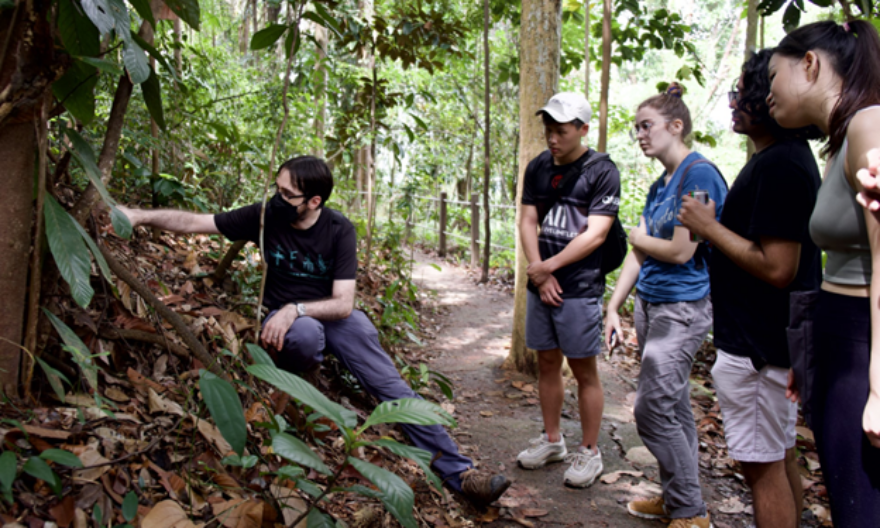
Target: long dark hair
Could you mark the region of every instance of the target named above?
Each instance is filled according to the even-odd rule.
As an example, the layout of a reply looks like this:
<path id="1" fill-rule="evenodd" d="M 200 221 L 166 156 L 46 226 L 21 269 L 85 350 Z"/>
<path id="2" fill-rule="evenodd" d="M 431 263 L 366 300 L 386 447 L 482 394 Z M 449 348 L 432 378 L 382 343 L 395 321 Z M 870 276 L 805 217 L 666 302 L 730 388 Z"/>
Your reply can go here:
<path id="1" fill-rule="evenodd" d="M 782 127 L 770 116 L 769 109 L 766 99 L 770 92 L 771 83 L 768 74 L 769 61 L 775 50 L 771 49 L 764 49 L 754 53 L 742 66 L 743 90 L 738 93 L 737 108 L 751 117 L 753 123 L 763 125 L 773 138 L 778 140 L 793 139 L 820 139 L 826 136 L 817 126 L 813 125 L 796 129 L 787 129 Z"/>
<path id="2" fill-rule="evenodd" d="M 803 58 L 809 50 L 822 50 L 830 56 L 834 71 L 842 80 L 842 88 L 840 96 L 831 114 L 829 125 L 829 141 L 822 154 L 836 155 L 841 149 L 846 137 L 847 127 L 856 112 L 871 105 L 880 104 L 880 37 L 872 24 L 857 19 L 841 25 L 831 21 L 819 22 L 800 27 L 788 34 L 780 43 L 775 51 L 781 55 L 797 59 Z"/>

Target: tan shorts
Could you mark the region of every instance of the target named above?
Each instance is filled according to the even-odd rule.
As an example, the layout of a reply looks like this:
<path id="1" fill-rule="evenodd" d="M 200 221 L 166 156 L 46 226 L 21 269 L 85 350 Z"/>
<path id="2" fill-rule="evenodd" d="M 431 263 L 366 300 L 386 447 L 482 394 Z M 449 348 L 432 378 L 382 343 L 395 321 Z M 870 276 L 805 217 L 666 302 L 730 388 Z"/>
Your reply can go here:
<path id="1" fill-rule="evenodd" d="M 718 350 L 712 373 L 721 410 L 725 437 L 730 457 L 740 462 L 768 463 L 783 460 L 787 449 L 794 447 L 796 439 L 797 404 L 785 398 L 789 370 L 768 365 L 756 372 L 750 358 L 731 354 Z"/>

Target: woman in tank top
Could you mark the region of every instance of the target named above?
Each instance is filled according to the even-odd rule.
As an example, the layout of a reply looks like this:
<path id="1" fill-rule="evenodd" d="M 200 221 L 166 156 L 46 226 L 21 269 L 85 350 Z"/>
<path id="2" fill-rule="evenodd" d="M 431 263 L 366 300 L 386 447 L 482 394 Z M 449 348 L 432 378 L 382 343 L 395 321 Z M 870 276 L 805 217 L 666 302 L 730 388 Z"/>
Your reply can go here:
<path id="1" fill-rule="evenodd" d="M 711 524 L 701 492 L 696 429 L 690 403 L 689 375 L 696 352 L 708 333 L 712 323 L 709 276 L 703 253 L 697 251 L 698 244 L 690 239 L 688 230 L 676 219 L 681 207 L 683 194 L 699 189 L 707 192 L 718 205 L 718 218 L 728 189 L 720 173 L 700 154 L 691 150 L 685 141 L 692 128 L 690 112 L 682 100 L 682 88 L 674 82 L 665 93 L 649 98 L 638 107 L 633 136 L 646 156 L 659 160 L 666 169 L 651 187 L 639 226 L 631 231 L 630 239 L 633 249 L 627 257 L 608 307 L 605 323 L 605 338 L 610 350 L 613 346 L 612 333 L 621 336 L 619 311 L 633 287 L 638 291 L 635 301 L 635 324 L 641 359 L 639 382 L 634 408 L 637 429 L 642 440 L 659 462 L 663 494 L 658 497 L 628 502 L 627 509 L 634 516 L 651 519 L 671 518 L 674 526 L 709 528 Z"/>
<path id="2" fill-rule="evenodd" d="M 772 85 L 768 100 L 771 114 L 779 124 L 790 129 L 815 124 L 830 136 L 823 153 L 828 156 L 825 175 L 810 225 L 811 238 L 827 253 L 825 275 L 816 308 L 814 327 L 816 365 L 811 398 L 814 430 L 836 528 L 880 526 L 880 282 L 872 283 L 873 270 L 880 269 L 880 222 L 857 203 L 856 195 L 862 188 L 856 173 L 869 167 L 869 152 L 880 147 L 880 39 L 872 24 L 856 20 L 841 25 L 828 21 L 803 26 L 784 37 L 768 66 Z M 785 196 L 780 196 L 780 206 L 784 206 Z"/>

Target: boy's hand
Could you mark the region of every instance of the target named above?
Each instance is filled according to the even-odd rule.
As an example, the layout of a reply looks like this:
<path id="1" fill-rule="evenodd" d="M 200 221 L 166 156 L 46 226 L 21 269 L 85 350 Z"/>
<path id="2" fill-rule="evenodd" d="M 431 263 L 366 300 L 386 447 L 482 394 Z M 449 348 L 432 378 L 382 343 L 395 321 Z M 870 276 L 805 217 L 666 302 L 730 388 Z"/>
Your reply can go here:
<path id="1" fill-rule="evenodd" d="M 552 275 L 552 271 L 546 261 L 542 261 L 529 264 L 527 268 L 527 274 L 532 283 L 539 287 L 543 285 Z"/>
<path id="2" fill-rule="evenodd" d="M 694 234 L 706 239 L 706 227 L 716 221 L 716 204 L 711 198 L 706 205 L 690 196 L 684 196 L 682 199 L 682 205 L 677 219 Z"/>
<path id="3" fill-rule="evenodd" d="M 261 334 L 261 339 L 265 345 L 280 351 L 283 347 L 285 337 L 297 317 L 297 311 L 296 306 L 292 304 L 288 304 L 278 311 L 265 325 Z"/>
<path id="4" fill-rule="evenodd" d="M 562 305 L 563 301 L 561 295 L 563 291 L 555 277 L 551 275 L 543 284 L 538 287 L 542 302 L 551 306 L 558 307 Z"/>

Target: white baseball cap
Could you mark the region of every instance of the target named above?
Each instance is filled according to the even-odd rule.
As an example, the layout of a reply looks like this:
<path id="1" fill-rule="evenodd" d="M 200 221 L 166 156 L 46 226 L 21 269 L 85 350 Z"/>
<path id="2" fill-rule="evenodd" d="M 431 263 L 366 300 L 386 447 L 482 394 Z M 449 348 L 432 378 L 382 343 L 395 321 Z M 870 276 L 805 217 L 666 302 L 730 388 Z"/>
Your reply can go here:
<path id="1" fill-rule="evenodd" d="M 546 105 L 536 112 L 536 116 L 545 112 L 558 123 L 568 123 L 578 119 L 587 124 L 589 123 L 592 115 L 591 107 L 586 99 L 583 95 L 572 92 L 560 92 L 551 97 Z"/>

